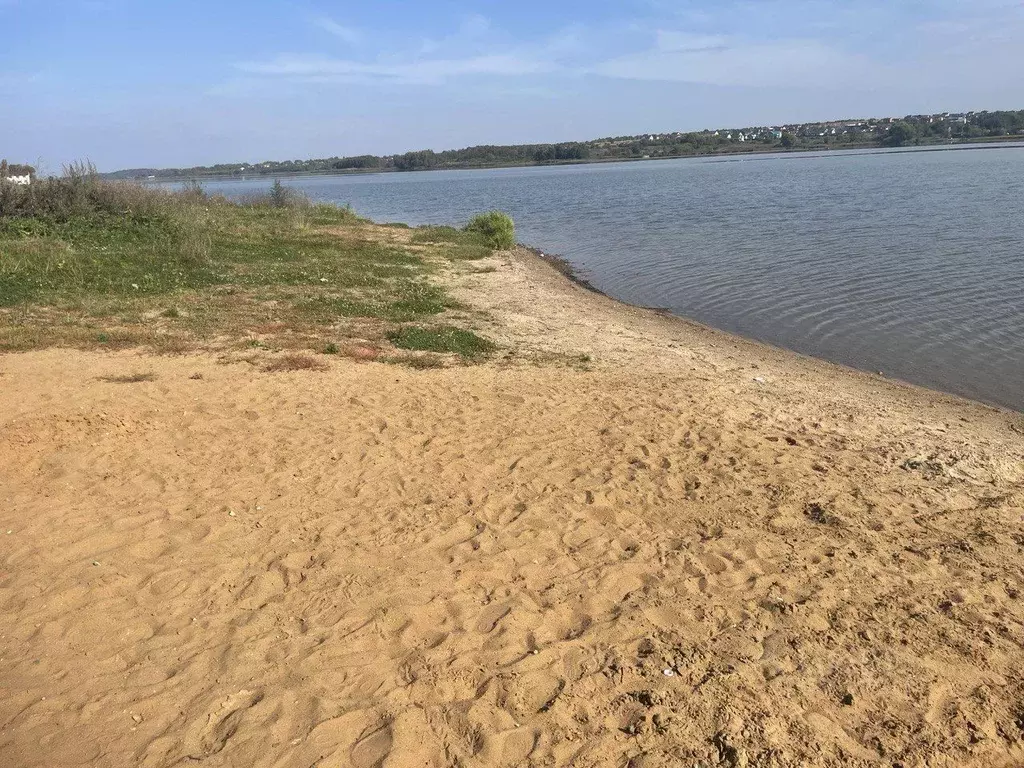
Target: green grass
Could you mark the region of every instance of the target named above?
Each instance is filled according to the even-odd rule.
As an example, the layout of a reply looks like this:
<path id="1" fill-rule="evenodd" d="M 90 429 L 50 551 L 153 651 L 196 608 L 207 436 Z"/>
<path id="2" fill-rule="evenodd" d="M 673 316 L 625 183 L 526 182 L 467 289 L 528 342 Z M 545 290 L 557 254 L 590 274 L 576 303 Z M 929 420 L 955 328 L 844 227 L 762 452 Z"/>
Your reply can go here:
<path id="1" fill-rule="evenodd" d="M 457 354 L 465 358 L 474 358 L 492 351 L 496 348 L 493 343 L 467 330 L 450 326 L 427 327 L 413 326 L 406 326 L 388 333 L 387 337 L 396 347 L 409 350 Z"/>
<path id="2" fill-rule="evenodd" d="M 494 249 L 507 249 L 515 246 L 515 232 L 513 220 L 506 214 L 499 211 L 492 211 L 474 217 L 462 230 L 447 226 L 427 226 L 416 228 L 412 238 L 413 243 L 448 243 L 477 252 L 484 251 L 488 253 Z"/>
<path id="3" fill-rule="evenodd" d="M 446 244 L 445 252 L 449 259 L 462 261 L 477 260 L 492 255 L 493 249 L 488 243 L 485 235 L 475 231 L 461 230 L 447 226 L 424 226 L 414 229 L 410 242 L 416 244 Z"/>
<path id="4" fill-rule="evenodd" d="M 207 195 L 196 185 L 178 194 L 136 185 L 101 181 L 82 165 L 62 179 L 44 180 L 25 189 L 0 184 L 0 352 L 61 345 L 110 349 L 142 345 L 169 352 L 214 345 L 239 349 L 251 338 L 262 348 L 324 350 L 328 339 L 360 338 L 379 343 L 392 336 L 414 344 L 418 331 L 400 324 L 441 320 L 458 305 L 439 278 L 463 261 L 481 258 L 493 253 L 483 233 L 444 227 L 376 227 L 345 208 L 312 203 L 286 189 L 238 203 Z M 478 355 L 487 343 L 467 331 L 430 343 L 468 357 Z"/>
<path id="5" fill-rule="evenodd" d="M 91 294 L 156 295 L 214 284 L 220 280 L 205 243 L 197 243 L 195 234 L 189 232 L 185 222 L 168 217 L 105 214 L 93 217 L 76 217 L 66 221 L 0 218 L 0 307 L 11 306 L 22 302 L 86 296 Z"/>
<path id="6" fill-rule="evenodd" d="M 477 233 L 473 233 L 450 226 L 434 226 L 426 225 L 415 229 L 411 238 L 412 243 L 438 243 L 483 244 L 482 239 Z"/>
<path id="7" fill-rule="evenodd" d="M 364 292 L 358 295 L 321 294 L 311 297 L 297 298 L 293 307 L 300 313 L 318 322 L 329 322 L 332 318 L 345 317 L 354 318 L 358 317 L 373 318 L 395 322 L 407 322 L 421 317 L 436 315 L 458 306 L 441 287 L 424 281 L 396 281 L 381 286 L 379 290 Z"/>

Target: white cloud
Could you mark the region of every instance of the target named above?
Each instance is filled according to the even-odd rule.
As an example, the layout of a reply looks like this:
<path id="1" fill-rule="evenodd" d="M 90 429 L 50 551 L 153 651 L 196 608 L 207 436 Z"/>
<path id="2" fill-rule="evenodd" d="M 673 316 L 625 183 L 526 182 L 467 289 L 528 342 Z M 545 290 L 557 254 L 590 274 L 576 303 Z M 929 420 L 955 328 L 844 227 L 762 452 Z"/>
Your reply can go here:
<path id="1" fill-rule="evenodd" d="M 383 81 L 407 84 L 436 84 L 453 77 L 471 75 L 489 75 L 508 76 L 534 74 L 551 70 L 550 65 L 540 61 L 511 54 L 492 54 L 458 58 L 431 58 L 392 63 L 382 62 L 365 63 L 356 61 L 298 54 L 283 54 L 267 62 L 252 62 L 237 64 L 238 70 L 251 74 L 295 78 L 310 81 L 324 82 L 333 79 L 341 81 Z"/>
<path id="2" fill-rule="evenodd" d="M 641 80 L 686 82 L 725 86 L 791 86 L 796 87 L 850 85 L 863 82 L 878 71 L 878 66 L 867 57 L 843 52 L 817 40 L 803 39 L 761 41 L 712 36 L 696 36 L 673 31 L 659 31 L 654 46 L 643 51 L 612 58 L 590 68 L 592 73 L 610 77 Z"/>
<path id="3" fill-rule="evenodd" d="M 42 78 L 42 74 L 37 72 L 4 72 L 0 71 L 0 89 L 7 90 L 15 90 L 39 82 Z"/>
<path id="4" fill-rule="evenodd" d="M 467 37 L 479 37 L 484 35 L 491 30 L 491 23 L 488 18 L 480 14 L 474 14 L 464 19 L 460 25 L 459 29 L 462 36 Z"/>
<path id="5" fill-rule="evenodd" d="M 342 25 L 330 18 L 325 16 L 314 18 L 313 23 L 319 28 L 350 44 L 357 44 L 361 38 L 360 32 L 353 28 Z"/>
<path id="6" fill-rule="evenodd" d="M 265 81 L 418 84 L 442 85 L 450 80 L 474 75 L 505 79 L 551 73 L 567 76 L 586 74 L 623 80 L 690 83 L 714 86 L 903 93 L 924 87 L 939 93 L 947 86 L 974 87 L 980 92 L 989 86 L 1010 87 L 1024 61 L 1024 5 L 1018 0 L 979 0 L 968 8 L 950 0 L 928 0 L 916 9 L 898 8 L 876 0 L 864 0 L 855 7 L 838 5 L 828 0 L 724 0 L 721 6 L 696 12 L 671 1 L 647 21 L 638 17 L 607 25 L 577 24 L 530 38 L 510 39 L 508 30 L 480 15 L 464 17 L 448 37 L 426 38 L 414 34 L 404 38 L 364 34 L 326 17 L 315 18 L 316 25 L 352 45 L 360 40 L 362 52 L 336 57 L 306 53 L 284 53 L 268 60 L 238 63 L 236 70 Z"/>
<path id="7" fill-rule="evenodd" d="M 656 47 L 661 51 L 695 52 L 720 50 L 726 48 L 727 40 L 723 35 L 694 35 L 675 31 L 658 29 L 656 33 Z"/>
<path id="8" fill-rule="evenodd" d="M 567 30 L 538 42 L 517 44 L 502 40 L 504 32 L 495 29 L 486 17 L 476 14 L 465 17 L 450 36 L 437 39 L 406 39 L 393 50 L 380 50 L 372 57 L 351 56 L 337 57 L 308 53 L 284 53 L 265 61 L 249 61 L 236 63 L 234 68 L 250 76 L 309 83 L 339 82 L 381 84 L 442 84 L 453 78 L 472 76 L 516 77 L 556 71 L 559 67 L 557 60 L 579 47 L 577 30 Z M 326 17 L 317 17 L 315 24 L 352 44 L 363 37 L 358 31 L 344 27 Z M 377 39 L 391 42 L 384 36 Z"/>

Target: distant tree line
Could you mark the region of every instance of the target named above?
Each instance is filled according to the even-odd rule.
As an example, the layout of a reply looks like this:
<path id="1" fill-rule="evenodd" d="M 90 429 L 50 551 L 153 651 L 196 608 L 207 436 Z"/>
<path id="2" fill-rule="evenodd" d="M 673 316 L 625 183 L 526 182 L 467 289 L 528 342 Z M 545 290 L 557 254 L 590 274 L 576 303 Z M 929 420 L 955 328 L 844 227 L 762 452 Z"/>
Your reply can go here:
<path id="1" fill-rule="evenodd" d="M 939 143 L 945 140 L 964 140 L 1024 135 L 1024 110 L 1019 111 L 1006 111 L 986 112 L 936 120 L 934 116 L 909 116 L 891 125 L 880 143 L 884 146 L 901 146 Z"/>
<path id="2" fill-rule="evenodd" d="M 428 150 L 415 151 L 388 157 L 365 155 L 341 158 L 332 162 L 330 167 L 335 170 L 365 170 L 369 169 L 406 171 L 474 166 L 486 166 L 586 160 L 590 155 L 590 150 L 586 143 L 574 143 L 502 146 L 477 146 L 464 149 L 439 152 Z"/>
<path id="3" fill-rule="evenodd" d="M 364 155 L 317 159 L 226 164 L 180 169 L 134 169 L 106 175 L 116 178 L 151 178 L 162 179 L 314 173 L 406 171 L 528 165 L 626 159 L 657 158 L 749 152 L 881 146 L 898 147 L 1024 135 L 1024 110 L 907 116 L 903 118 L 852 119 L 784 126 L 767 126 L 682 133 L 678 132 L 609 137 L 582 142 L 512 145 L 486 145 L 438 152 L 428 149 L 387 156 Z"/>

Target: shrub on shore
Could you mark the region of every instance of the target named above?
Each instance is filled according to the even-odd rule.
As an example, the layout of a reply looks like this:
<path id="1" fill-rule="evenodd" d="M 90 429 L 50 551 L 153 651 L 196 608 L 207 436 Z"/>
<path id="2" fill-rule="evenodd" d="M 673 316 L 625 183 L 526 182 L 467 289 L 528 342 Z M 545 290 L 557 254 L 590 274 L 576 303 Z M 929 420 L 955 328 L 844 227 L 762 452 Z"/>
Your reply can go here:
<path id="1" fill-rule="evenodd" d="M 514 247 L 516 243 L 515 236 L 514 222 L 507 214 L 496 210 L 475 216 L 465 227 L 465 231 L 478 234 L 486 245 L 494 249 L 503 250 Z"/>
<path id="2" fill-rule="evenodd" d="M 455 327 L 445 326 L 429 328 L 414 326 L 406 326 L 389 333 L 387 337 L 396 347 L 414 351 L 448 353 L 454 353 L 466 358 L 476 357 L 494 350 L 494 344 L 470 331 Z"/>

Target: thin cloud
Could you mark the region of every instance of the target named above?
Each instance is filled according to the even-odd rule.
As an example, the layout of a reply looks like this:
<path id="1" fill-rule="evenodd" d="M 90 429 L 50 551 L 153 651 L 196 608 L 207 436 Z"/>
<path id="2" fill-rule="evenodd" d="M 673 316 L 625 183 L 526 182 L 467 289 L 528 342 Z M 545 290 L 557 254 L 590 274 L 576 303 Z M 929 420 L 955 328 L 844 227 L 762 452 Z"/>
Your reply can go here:
<path id="1" fill-rule="evenodd" d="M 321 82 L 334 78 L 347 80 L 384 81 L 405 84 L 437 84 L 453 77 L 477 75 L 516 76 L 550 71 L 551 66 L 544 62 L 509 54 L 493 54 L 461 58 L 444 58 L 422 59 L 401 63 L 364 63 L 356 61 L 298 54 L 283 54 L 267 62 L 247 62 L 236 65 L 237 69 L 248 74 L 282 77 Z"/>
<path id="2" fill-rule="evenodd" d="M 267 81 L 442 85 L 453 79 L 473 76 L 506 79 L 552 73 L 567 77 L 587 75 L 623 80 L 688 83 L 716 86 L 795 89 L 903 91 L 923 86 L 941 88 L 943 82 L 965 82 L 977 79 L 993 59 L 985 47 L 1007 59 L 999 74 L 989 74 L 989 82 L 1005 80 L 1024 63 L 1024 55 L 1013 48 L 1024 39 L 1020 0 L 979 0 L 968 9 L 950 0 L 934 0 L 911 11 L 874 0 L 866 0 L 856 11 L 821 0 L 723 0 L 722 7 L 694 9 L 671 2 L 646 19 L 635 17 L 604 25 L 575 23 L 553 33 L 512 40 L 504 28 L 479 15 L 464 17 L 448 37 L 425 38 L 414 35 L 401 39 L 361 33 L 324 16 L 316 19 L 317 26 L 350 44 L 362 40 L 365 55 L 327 56 L 310 53 L 284 53 L 267 60 L 242 61 L 234 66 L 238 72 Z M 388 47 L 369 51 L 370 42 Z"/>
<path id="3" fill-rule="evenodd" d="M 321 16 L 313 19 L 314 25 L 349 44 L 353 45 L 359 42 L 362 37 L 361 33 L 357 29 L 343 25 L 326 16 Z"/>
<path id="4" fill-rule="evenodd" d="M 659 32 L 654 47 L 639 52 L 612 58 L 591 68 L 591 73 L 615 78 L 652 81 L 686 82 L 723 86 L 833 86 L 839 84 L 850 85 L 862 81 L 877 68 L 869 59 L 837 50 L 818 40 L 800 39 L 763 42 L 712 36 L 691 36 L 682 32 Z"/>
<path id="5" fill-rule="evenodd" d="M 13 90 L 37 83 L 42 79 L 42 74 L 38 72 L 4 72 L 0 71 L 0 89 L 7 90 Z"/>
<path id="6" fill-rule="evenodd" d="M 245 61 L 234 64 L 235 69 L 250 76 L 310 83 L 343 82 L 381 83 L 419 85 L 440 85 L 454 78 L 473 76 L 488 76 L 506 78 L 553 72 L 562 68 L 558 60 L 568 50 L 570 39 L 567 34 L 530 44 L 498 43 L 502 36 L 483 15 L 476 14 L 465 18 L 452 35 L 439 39 L 406 40 L 395 50 L 378 52 L 371 58 L 351 56 L 335 57 L 309 53 L 283 53 L 265 61 Z M 349 42 L 355 42 L 361 34 L 324 17 L 314 20 L 318 26 Z"/>
<path id="7" fill-rule="evenodd" d="M 463 20 L 459 28 L 462 35 L 466 37 L 479 37 L 484 35 L 490 31 L 491 27 L 491 23 L 488 18 L 480 14 L 473 14 Z"/>

